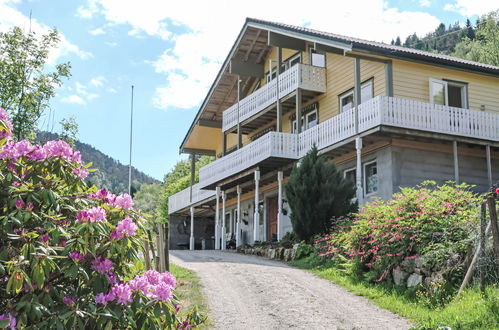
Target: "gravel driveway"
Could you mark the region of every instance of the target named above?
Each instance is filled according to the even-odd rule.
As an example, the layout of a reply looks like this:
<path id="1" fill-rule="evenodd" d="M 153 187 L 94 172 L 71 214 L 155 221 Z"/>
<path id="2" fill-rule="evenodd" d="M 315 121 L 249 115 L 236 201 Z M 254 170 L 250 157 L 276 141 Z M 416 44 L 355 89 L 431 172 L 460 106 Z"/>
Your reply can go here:
<path id="1" fill-rule="evenodd" d="M 227 252 L 209 250 L 201 251 L 180 251 L 171 251 L 171 262 L 196 271 L 200 277 L 206 294 L 210 310 L 210 316 L 214 321 L 216 329 L 407 329 L 412 326 L 408 321 L 392 313 L 375 306 L 366 299 L 355 295 L 338 286 L 304 271 L 290 267 L 282 263 L 258 257 Z"/>

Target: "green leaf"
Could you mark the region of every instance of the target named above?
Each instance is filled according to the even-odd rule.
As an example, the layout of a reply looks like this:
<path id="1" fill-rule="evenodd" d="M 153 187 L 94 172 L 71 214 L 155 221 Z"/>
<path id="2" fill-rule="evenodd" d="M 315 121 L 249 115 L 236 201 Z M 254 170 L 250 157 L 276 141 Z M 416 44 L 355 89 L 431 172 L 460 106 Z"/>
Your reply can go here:
<path id="1" fill-rule="evenodd" d="M 8 324 L 9 326 L 10 320 L 9 318 L 5 318 L 7 319 L 0 320 L 0 328 L 6 328 L 7 326 Z"/>

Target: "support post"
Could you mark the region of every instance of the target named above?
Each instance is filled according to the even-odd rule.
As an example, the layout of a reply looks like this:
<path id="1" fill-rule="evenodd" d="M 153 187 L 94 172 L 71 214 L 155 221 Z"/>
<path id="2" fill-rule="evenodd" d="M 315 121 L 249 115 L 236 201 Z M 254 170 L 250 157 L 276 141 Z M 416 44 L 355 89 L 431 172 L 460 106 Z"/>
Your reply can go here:
<path id="1" fill-rule="evenodd" d="M 390 60 L 384 64 L 385 70 L 385 83 L 386 95 L 390 97 L 393 97 L 393 72 L 392 61 Z"/>
<path id="2" fill-rule="evenodd" d="M 460 183 L 459 176 L 459 171 L 458 156 L 457 141 L 453 141 L 453 147 L 454 165 L 455 183 L 458 184 Z"/>
<path id="3" fill-rule="evenodd" d="M 225 210 L 226 204 L 226 195 L 225 191 L 222 191 L 222 215 L 221 234 L 221 250 L 225 250 L 226 248 L 226 229 L 225 225 L 226 221 L 226 213 L 225 215 L 226 209 Z"/>
<path id="4" fill-rule="evenodd" d="M 282 64 L 282 51 L 281 47 L 277 47 L 277 58 L 276 79 L 276 96 L 277 94 L 276 107 L 277 118 L 276 131 L 278 132 L 282 132 L 282 107 L 280 101 L 279 88 L 279 81 L 280 71 Z"/>
<path id="5" fill-rule="evenodd" d="M 240 201 L 241 195 L 241 187 L 238 185 L 236 189 L 237 189 L 237 210 L 236 229 L 236 247 L 239 247 L 241 244 L 241 237 L 240 232 L 241 228 L 241 205 Z"/>
<path id="6" fill-rule="evenodd" d="M 486 225 L 487 227 L 486 218 L 486 204 L 482 202 L 481 207 L 481 212 L 480 235 L 480 245 L 479 250 L 480 248 L 479 256 L 483 256 L 485 252 L 486 244 Z M 479 266 L 480 272 L 479 276 L 480 280 L 480 289 L 483 294 L 485 291 L 485 266 L 486 266 L 482 259 L 481 261 L 480 259 Z"/>
<path id="7" fill-rule="evenodd" d="M 222 156 L 225 156 L 227 147 L 227 137 L 225 132 L 222 132 Z"/>
<path id="8" fill-rule="evenodd" d="M 215 250 L 219 250 L 220 248 L 220 207 L 219 209 L 220 203 L 219 204 L 220 198 L 220 187 L 216 187 L 216 200 L 215 219 Z"/>
<path id="9" fill-rule="evenodd" d="M 278 202 L 277 223 L 277 240 L 280 241 L 282 237 L 281 224 L 282 226 L 282 201 L 283 197 L 282 192 L 283 172 L 284 171 L 278 171 Z"/>
<path id="10" fill-rule="evenodd" d="M 254 176 L 255 174 L 255 198 L 254 219 L 254 228 L 253 243 L 255 243 L 255 241 L 259 241 L 259 217 L 260 219 L 259 212 L 259 189 L 260 171 L 256 170 Z"/>
<path id="11" fill-rule="evenodd" d="M 237 81 L 237 149 L 241 148 L 242 144 L 241 130 L 240 119 L 240 101 L 241 85 L 240 87 L 241 80 L 239 75 L 238 74 Z"/>
<path id="12" fill-rule="evenodd" d="M 190 209 L 191 220 L 190 233 L 190 242 L 189 246 L 190 250 L 194 250 L 194 242 L 195 244 L 194 235 L 194 207 L 191 206 Z"/>
<path id="13" fill-rule="evenodd" d="M 491 154 L 490 145 L 486 145 L 486 154 L 487 170 L 488 178 L 489 188 L 492 187 L 493 184 L 492 171 Z"/>
<path id="14" fill-rule="evenodd" d="M 354 63 L 354 93 L 355 115 L 355 133 L 358 134 L 359 132 L 359 121 L 358 106 L 360 105 L 361 101 L 361 73 L 360 60 L 359 58 L 355 58 Z"/>
<path id="15" fill-rule="evenodd" d="M 191 161 L 191 172 L 190 189 L 190 201 L 192 204 L 193 191 L 193 187 L 195 179 L 195 155 L 193 154 L 190 155 Z"/>
<path id="16" fill-rule="evenodd" d="M 362 204 L 363 197 L 362 178 L 362 160 L 361 156 L 362 150 L 362 139 L 361 137 L 357 137 L 355 141 L 356 149 L 356 187 L 357 187 L 356 191 L 357 199 L 359 206 Z"/>
<path id="17" fill-rule="evenodd" d="M 300 88 L 299 87 L 296 91 L 296 107 L 295 111 L 296 121 L 296 129 L 295 133 L 297 134 L 301 133 L 301 125 L 302 127 L 301 118 L 301 109 L 302 97 L 302 93 Z"/>
<path id="18" fill-rule="evenodd" d="M 489 196 L 487 199 L 489 210 L 490 219 L 490 223 L 492 235 L 492 239 L 493 249 L 496 260 L 496 264 L 499 264 L 499 226 L 497 214 L 497 210 L 496 201 L 494 196 Z"/>

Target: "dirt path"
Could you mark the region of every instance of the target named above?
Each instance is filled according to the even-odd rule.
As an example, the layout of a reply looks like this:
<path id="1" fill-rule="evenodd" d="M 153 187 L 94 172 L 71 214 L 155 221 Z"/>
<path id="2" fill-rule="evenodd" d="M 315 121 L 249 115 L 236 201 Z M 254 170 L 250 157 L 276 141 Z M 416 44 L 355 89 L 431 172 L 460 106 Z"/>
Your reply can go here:
<path id="1" fill-rule="evenodd" d="M 412 326 L 408 321 L 392 313 L 375 306 L 366 299 L 352 294 L 340 287 L 304 271 L 286 266 L 285 264 L 258 257 L 210 250 L 204 251 L 171 251 L 171 262 L 196 271 L 200 277 L 209 303 L 211 317 L 214 321 L 216 329 L 407 329 Z"/>

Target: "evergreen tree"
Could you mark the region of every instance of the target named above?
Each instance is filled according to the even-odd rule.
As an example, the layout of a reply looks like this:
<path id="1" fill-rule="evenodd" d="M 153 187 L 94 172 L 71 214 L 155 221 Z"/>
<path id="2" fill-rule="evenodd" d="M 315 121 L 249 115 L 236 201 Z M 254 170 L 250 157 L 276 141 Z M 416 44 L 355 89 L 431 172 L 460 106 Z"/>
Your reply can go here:
<path id="1" fill-rule="evenodd" d="M 397 36 L 395 43 L 396 46 L 401 46 L 401 40 L 399 36 Z"/>
<path id="2" fill-rule="evenodd" d="M 331 162 L 328 162 L 324 156 L 319 156 L 316 146 L 294 167 L 288 182 L 285 186 L 286 195 L 291 209 L 291 219 L 293 230 L 300 240 L 309 241 L 314 235 L 327 233 L 330 229 L 332 218 L 344 216 L 356 209 L 356 203 L 350 202 L 355 195 L 355 188 L 351 181 L 346 180 Z"/>

